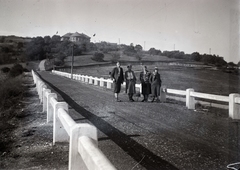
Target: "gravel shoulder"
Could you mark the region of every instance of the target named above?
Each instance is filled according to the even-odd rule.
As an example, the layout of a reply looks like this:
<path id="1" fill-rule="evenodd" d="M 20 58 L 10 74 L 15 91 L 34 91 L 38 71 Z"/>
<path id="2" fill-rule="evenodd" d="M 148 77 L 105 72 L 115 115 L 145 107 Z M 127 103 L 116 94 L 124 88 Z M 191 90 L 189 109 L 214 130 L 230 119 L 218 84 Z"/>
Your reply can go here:
<path id="1" fill-rule="evenodd" d="M 18 109 L 14 111 L 17 113 L 12 119 L 8 120 L 2 119 L 0 122 L 0 127 L 1 131 L 0 135 L 1 139 L 0 165 L 0 169 L 6 169 L 11 170 L 22 169 L 26 170 L 39 169 L 53 170 L 58 169 L 68 169 L 68 144 L 62 144 L 54 146 L 52 144 L 52 125 L 46 123 L 46 113 L 42 113 L 42 106 L 39 102 L 38 96 L 31 76 L 24 76 L 25 85 L 29 87 L 27 91 L 26 91 L 22 100 L 18 105 Z"/>

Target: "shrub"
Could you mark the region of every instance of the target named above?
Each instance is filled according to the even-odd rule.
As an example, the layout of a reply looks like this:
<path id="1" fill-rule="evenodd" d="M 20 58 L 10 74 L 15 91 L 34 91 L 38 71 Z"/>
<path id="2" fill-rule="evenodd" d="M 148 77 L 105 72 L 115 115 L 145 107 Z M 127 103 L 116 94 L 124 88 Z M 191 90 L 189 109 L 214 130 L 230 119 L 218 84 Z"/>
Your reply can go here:
<path id="1" fill-rule="evenodd" d="M 10 68 L 8 67 L 4 67 L 0 70 L 4 73 L 8 73 L 10 70 Z"/>
<path id="2" fill-rule="evenodd" d="M 21 74 L 22 74 L 24 69 L 23 69 L 22 65 L 18 64 L 16 64 L 11 68 L 9 73 L 10 77 L 15 77 Z"/>
<path id="3" fill-rule="evenodd" d="M 117 62 L 120 58 L 120 53 L 116 52 L 112 53 L 112 60 L 113 62 Z"/>
<path id="4" fill-rule="evenodd" d="M 10 108 L 16 104 L 17 103 L 16 101 L 21 95 L 25 91 L 25 87 L 23 86 L 22 85 L 22 78 L 20 77 L 17 77 L 13 78 L 9 78 L 5 81 L 0 83 L 1 88 L 0 89 L 0 99 L 1 97 L 0 104 L 0 110 L 5 110 Z"/>
<path id="5" fill-rule="evenodd" d="M 104 54 L 99 52 L 95 52 L 93 55 L 93 57 L 91 59 L 95 61 L 101 62 L 105 60 L 102 59 L 104 58 Z"/>

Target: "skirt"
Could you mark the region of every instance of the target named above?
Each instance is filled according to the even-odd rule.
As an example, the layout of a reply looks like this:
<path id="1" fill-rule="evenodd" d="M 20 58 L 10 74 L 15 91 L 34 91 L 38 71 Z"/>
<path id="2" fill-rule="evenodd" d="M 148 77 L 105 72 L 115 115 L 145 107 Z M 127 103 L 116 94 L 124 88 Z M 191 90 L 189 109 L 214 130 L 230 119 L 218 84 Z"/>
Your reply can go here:
<path id="1" fill-rule="evenodd" d="M 114 93 L 120 93 L 121 89 L 121 83 L 118 82 L 114 82 Z"/>
<path id="2" fill-rule="evenodd" d="M 126 92 L 129 94 L 135 94 L 136 90 L 135 89 L 135 81 L 129 81 L 125 84 L 127 84 L 127 88 Z"/>

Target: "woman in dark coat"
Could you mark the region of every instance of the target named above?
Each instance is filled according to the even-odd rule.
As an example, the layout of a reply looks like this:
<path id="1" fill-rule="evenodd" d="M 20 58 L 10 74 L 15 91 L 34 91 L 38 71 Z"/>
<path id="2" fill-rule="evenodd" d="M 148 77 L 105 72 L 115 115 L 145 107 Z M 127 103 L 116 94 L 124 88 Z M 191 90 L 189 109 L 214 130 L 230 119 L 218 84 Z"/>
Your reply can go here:
<path id="1" fill-rule="evenodd" d="M 117 62 L 116 66 L 118 66 L 114 68 L 111 73 L 111 77 L 113 80 L 114 84 L 114 88 L 115 98 L 117 102 L 121 102 L 122 101 L 118 98 L 118 94 L 119 94 L 121 89 L 121 85 L 123 82 L 124 81 L 123 70 L 121 67 L 119 62 Z"/>
<path id="2" fill-rule="evenodd" d="M 158 69 L 156 66 L 153 73 L 150 77 L 151 88 L 151 92 L 153 96 L 153 98 L 151 102 L 153 102 L 156 96 L 157 99 L 157 102 L 161 101 L 159 99 L 160 94 L 161 82 L 161 78 L 159 72 L 158 74 Z"/>
<path id="3" fill-rule="evenodd" d="M 149 79 L 151 75 L 151 73 L 147 70 L 147 66 L 145 66 L 144 65 L 143 70 L 140 74 L 140 79 L 142 90 L 141 88 L 142 94 L 144 97 L 145 98 L 141 101 L 144 102 L 144 101 L 146 102 L 148 101 L 148 97 L 151 92 L 151 85 L 149 81 Z"/>
<path id="4" fill-rule="evenodd" d="M 126 88 L 126 93 L 127 93 L 129 97 L 129 101 L 133 102 L 134 101 L 132 97 L 133 97 L 133 95 L 135 92 L 135 88 L 136 78 L 134 72 L 132 71 L 132 67 L 130 64 L 127 68 L 129 69 L 125 72 Z"/>

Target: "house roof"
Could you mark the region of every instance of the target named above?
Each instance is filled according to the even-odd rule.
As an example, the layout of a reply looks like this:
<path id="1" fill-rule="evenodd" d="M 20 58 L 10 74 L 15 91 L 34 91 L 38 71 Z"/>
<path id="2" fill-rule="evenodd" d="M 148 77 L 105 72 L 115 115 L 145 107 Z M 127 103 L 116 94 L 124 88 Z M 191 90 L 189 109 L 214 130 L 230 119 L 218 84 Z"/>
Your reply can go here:
<path id="1" fill-rule="evenodd" d="M 74 37 L 79 37 L 90 38 L 90 37 L 82 33 L 81 34 L 77 32 L 73 33 L 68 33 L 62 36 L 63 37 L 69 37 L 67 38 Z"/>
<path id="2" fill-rule="evenodd" d="M 62 36 L 63 37 L 69 37 L 73 34 L 72 33 L 68 33 Z"/>
<path id="3" fill-rule="evenodd" d="M 82 35 L 77 32 L 74 33 L 70 36 L 73 37 L 78 37 Z"/>

